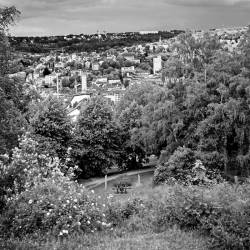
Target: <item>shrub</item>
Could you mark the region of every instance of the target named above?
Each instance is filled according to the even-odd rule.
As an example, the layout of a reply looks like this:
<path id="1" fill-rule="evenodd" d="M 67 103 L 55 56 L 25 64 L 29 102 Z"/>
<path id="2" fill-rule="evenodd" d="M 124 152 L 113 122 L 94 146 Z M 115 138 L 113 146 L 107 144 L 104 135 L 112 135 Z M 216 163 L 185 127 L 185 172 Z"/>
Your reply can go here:
<path id="1" fill-rule="evenodd" d="M 1 234 L 11 234 L 20 237 L 30 234 L 53 234 L 61 236 L 66 235 L 75 231 L 93 231 L 109 226 L 105 219 L 105 215 L 102 210 L 103 207 L 101 203 L 96 201 L 83 187 L 72 181 L 73 173 L 74 169 L 62 172 L 62 165 L 56 159 L 52 159 L 45 154 L 39 153 L 36 142 L 28 136 L 26 134 L 20 142 L 20 148 L 16 148 L 13 155 L 13 161 L 8 165 L 1 168 L 3 175 L 1 177 L 6 183 L 1 183 L 2 203 L 4 203 L 1 220 Z"/>
<path id="2" fill-rule="evenodd" d="M 16 237 L 21 237 L 30 234 L 52 234 L 56 236 L 66 236 L 74 232 L 94 232 L 103 228 L 107 228 L 112 224 L 108 224 L 104 213 L 102 204 L 98 202 L 83 187 L 65 177 L 56 175 L 52 178 L 49 178 L 35 185 L 30 189 L 23 192 L 13 197 L 8 201 L 2 217 L 2 225 L 1 232 L 10 233 Z"/>
<path id="3" fill-rule="evenodd" d="M 107 219 L 109 221 L 115 226 L 120 226 L 123 222 L 131 217 L 131 216 L 139 213 L 143 205 L 143 201 L 141 199 L 135 198 L 136 199 L 128 200 L 129 201 L 123 203 L 117 202 L 111 202 L 109 203 L 106 211 Z"/>
<path id="4" fill-rule="evenodd" d="M 164 186 L 153 194 L 145 204 L 153 219 L 151 222 L 154 230 L 163 231 L 174 225 L 178 225 L 183 229 L 198 230 L 211 238 L 211 249 L 248 249 L 250 242 L 249 226 L 250 216 L 249 184 L 241 185 L 236 191 L 235 187 L 227 183 L 221 183 L 208 188 L 207 187 L 175 185 L 171 187 Z"/>
<path id="5" fill-rule="evenodd" d="M 31 187 L 36 183 L 38 183 L 44 179 L 49 178 L 53 175 L 55 171 L 59 172 L 64 171 L 65 174 L 72 174 L 75 169 L 67 169 L 65 165 L 61 164 L 58 158 L 53 158 L 49 156 L 46 152 L 40 152 L 38 144 L 35 140 L 31 138 L 29 134 L 27 133 L 20 138 L 19 147 L 14 149 L 13 152 L 12 160 L 10 164 L 4 164 L 0 162 L 1 166 L 1 182 L 0 187 L 2 196 L 1 200 L 3 200 L 11 196 L 11 195 L 19 193 Z"/>
<path id="6" fill-rule="evenodd" d="M 172 177 L 179 181 L 185 182 L 191 173 L 195 160 L 194 152 L 190 149 L 185 147 L 179 147 L 168 160 L 168 161 L 158 166 L 154 174 L 154 178 L 153 180 L 154 184 L 158 184 L 163 183 Z"/>

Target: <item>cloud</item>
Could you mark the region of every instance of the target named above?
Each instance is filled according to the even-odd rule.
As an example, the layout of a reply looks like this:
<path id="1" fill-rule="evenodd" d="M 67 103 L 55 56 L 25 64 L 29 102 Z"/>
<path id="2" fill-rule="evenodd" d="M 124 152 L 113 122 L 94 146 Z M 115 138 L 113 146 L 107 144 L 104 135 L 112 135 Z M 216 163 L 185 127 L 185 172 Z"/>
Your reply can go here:
<path id="1" fill-rule="evenodd" d="M 249 16 L 250 0 L 0 0 L 1 4 L 7 6 L 15 5 L 21 12 L 21 16 L 17 24 L 12 30 L 14 35 L 53 35 L 75 33 L 73 34 L 86 33 L 93 33 L 99 30 L 105 30 L 109 32 L 132 31 L 158 29 L 166 29 L 209 28 L 224 25 L 228 26 L 247 25 L 250 20 Z"/>
<path id="2" fill-rule="evenodd" d="M 174 5 L 187 6 L 206 7 L 216 7 L 220 6 L 229 7 L 238 7 L 245 6 L 250 7 L 250 1 L 248 0 L 163 0 L 167 3 Z"/>

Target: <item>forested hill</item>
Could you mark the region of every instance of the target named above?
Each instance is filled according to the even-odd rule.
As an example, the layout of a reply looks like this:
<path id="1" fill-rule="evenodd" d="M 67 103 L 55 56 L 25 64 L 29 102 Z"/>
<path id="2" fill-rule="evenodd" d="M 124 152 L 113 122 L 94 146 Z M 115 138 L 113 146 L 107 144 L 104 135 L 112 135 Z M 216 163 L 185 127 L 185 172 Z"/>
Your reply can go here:
<path id="1" fill-rule="evenodd" d="M 160 40 L 158 39 L 168 39 L 176 36 L 185 31 L 177 30 L 173 30 L 171 31 L 160 31 L 157 33 L 151 33 L 147 34 L 136 32 L 116 33 L 98 34 L 86 35 L 82 34 L 78 35 L 56 36 L 32 37 L 11 37 L 9 38 L 11 45 L 15 50 L 25 52 L 38 53 L 45 52 L 43 53 L 49 52 L 52 50 L 63 50 L 68 52 L 87 51 L 89 52 L 94 51 L 104 51 L 108 49 L 113 48 L 125 46 L 131 46 L 140 43 L 155 42 Z"/>

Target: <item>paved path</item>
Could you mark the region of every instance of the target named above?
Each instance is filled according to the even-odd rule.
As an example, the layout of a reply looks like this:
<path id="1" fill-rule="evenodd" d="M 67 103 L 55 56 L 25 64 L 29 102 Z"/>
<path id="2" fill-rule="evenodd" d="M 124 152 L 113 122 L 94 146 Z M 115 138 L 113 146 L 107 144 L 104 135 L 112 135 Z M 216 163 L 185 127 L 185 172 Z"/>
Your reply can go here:
<path id="1" fill-rule="evenodd" d="M 136 175 L 144 173 L 151 172 L 155 170 L 155 167 L 151 168 L 145 169 L 131 171 L 115 175 L 113 175 L 107 178 L 107 180 L 108 182 L 112 180 L 114 180 L 125 175 L 128 176 Z M 95 179 L 91 181 L 83 183 L 82 183 L 86 188 L 90 189 L 95 188 L 105 183 L 105 178 L 103 177 L 101 178 Z"/>

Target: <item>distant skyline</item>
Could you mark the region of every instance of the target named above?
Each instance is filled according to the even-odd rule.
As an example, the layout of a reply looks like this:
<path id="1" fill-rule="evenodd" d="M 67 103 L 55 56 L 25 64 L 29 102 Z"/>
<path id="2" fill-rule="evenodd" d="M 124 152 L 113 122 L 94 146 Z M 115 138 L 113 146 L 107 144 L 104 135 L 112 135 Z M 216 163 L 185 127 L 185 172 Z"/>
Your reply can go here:
<path id="1" fill-rule="evenodd" d="M 250 24 L 250 0 L 0 0 L 0 6 L 15 6 L 21 11 L 21 15 L 15 26 L 10 29 L 11 34 L 17 36 L 37 36 L 52 35 L 83 34 L 96 33 L 97 30 L 111 32 L 150 30 L 192 29 L 206 29 L 219 27 L 244 26 Z"/>

